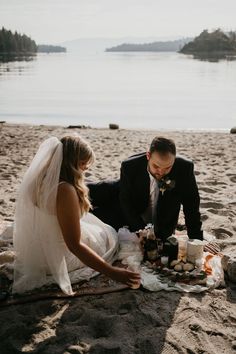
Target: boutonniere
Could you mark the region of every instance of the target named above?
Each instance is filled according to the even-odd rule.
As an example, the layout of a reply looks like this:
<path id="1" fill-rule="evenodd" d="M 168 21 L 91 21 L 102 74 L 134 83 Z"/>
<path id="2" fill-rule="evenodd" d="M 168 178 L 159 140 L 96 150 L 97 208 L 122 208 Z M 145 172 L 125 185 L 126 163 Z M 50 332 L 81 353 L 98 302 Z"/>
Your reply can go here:
<path id="1" fill-rule="evenodd" d="M 172 180 L 167 176 L 163 177 L 158 183 L 159 189 L 162 194 L 163 195 L 165 191 L 172 190 L 175 186 L 175 180 Z"/>

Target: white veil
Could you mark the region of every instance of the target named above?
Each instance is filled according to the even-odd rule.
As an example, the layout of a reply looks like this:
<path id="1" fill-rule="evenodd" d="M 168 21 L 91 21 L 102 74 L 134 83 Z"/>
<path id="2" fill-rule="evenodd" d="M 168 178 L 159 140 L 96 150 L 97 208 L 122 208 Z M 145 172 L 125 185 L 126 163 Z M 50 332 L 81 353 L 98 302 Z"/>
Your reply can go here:
<path id="1" fill-rule="evenodd" d="M 55 137 L 51 137 L 42 143 L 23 179 L 19 192 L 16 209 L 13 240 L 16 253 L 16 258 L 14 270 L 14 275 L 13 292 L 21 293 L 46 284 L 50 273 L 56 282 L 65 293 L 69 294 L 73 294 L 64 254 L 64 244 L 63 239 L 56 214 L 56 199 L 63 153 L 63 147 L 61 142 Z"/>

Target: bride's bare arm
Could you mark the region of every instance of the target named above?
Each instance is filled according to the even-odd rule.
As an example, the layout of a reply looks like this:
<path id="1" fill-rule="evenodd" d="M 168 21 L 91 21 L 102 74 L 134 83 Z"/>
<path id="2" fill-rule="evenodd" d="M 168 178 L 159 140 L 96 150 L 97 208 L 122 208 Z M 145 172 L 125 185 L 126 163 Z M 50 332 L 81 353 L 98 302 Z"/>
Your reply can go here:
<path id="1" fill-rule="evenodd" d="M 131 286 L 138 282 L 140 278 L 140 274 L 111 266 L 95 252 L 85 244 L 81 242 L 80 215 L 79 200 L 74 187 L 67 183 L 63 183 L 58 186 L 57 203 L 57 215 L 58 219 L 66 245 L 72 253 L 80 259 L 83 263 L 99 272 L 103 273 L 115 280 Z"/>

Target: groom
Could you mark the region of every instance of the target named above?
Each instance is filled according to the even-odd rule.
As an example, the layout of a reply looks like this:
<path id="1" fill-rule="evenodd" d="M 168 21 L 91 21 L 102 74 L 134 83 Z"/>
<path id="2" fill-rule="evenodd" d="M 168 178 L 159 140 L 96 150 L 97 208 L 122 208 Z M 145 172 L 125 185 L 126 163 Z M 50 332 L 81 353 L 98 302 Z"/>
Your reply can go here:
<path id="1" fill-rule="evenodd" d="M 120 180 L 103 182 L 88 185 L 90 189 L 90 194 L 94 208 L 94 214 L 104 221 L 110 224 L 116 228 L 123 225 L 128 225 L 131 231 L 137 231 L 144 228 L 149 223 L 153 223 L 156 236 L 164 240 L 174 233 L 177 223 L 181 205 L 182 205 L 185 218 L 185 222 L 189 238 L 203 239 L 199 209 L 200 199 L 194 173 L 193 162 L 182 157 L 176 156 L 176 149 L 174 141 L 161 137 L 155 137 L 151 143 L 148 152 L 135 155 L 122 162 Z"/>

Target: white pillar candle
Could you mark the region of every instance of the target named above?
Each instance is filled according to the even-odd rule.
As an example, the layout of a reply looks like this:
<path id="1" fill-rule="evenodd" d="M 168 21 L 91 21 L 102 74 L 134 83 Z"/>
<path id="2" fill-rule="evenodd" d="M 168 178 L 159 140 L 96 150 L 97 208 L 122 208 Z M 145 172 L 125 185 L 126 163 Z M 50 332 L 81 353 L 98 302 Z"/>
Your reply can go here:
<path id="1" fill-rule="evenodd" d="M 187 250 L 187 260 L 192 263 L 195 264 L 196 260 L 202 259 L 203 256 L 204 242 L 200 240 L 196 239 L 192 239 L 188 241 Z"/>

